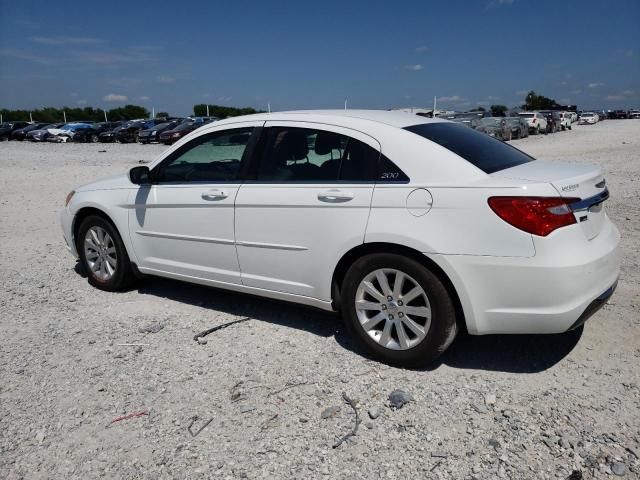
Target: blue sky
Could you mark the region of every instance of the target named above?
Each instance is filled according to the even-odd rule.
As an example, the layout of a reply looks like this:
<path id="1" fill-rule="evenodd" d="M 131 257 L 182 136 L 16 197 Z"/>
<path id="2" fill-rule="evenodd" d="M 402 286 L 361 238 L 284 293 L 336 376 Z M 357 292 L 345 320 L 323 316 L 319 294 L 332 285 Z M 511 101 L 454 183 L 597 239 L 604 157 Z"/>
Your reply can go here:
<path id="1" fill-rule="evenodd" d="M 96 106 L 110 108 L 131 102 L 178 115 L 191 113 L 192 104 L 205 103 L 264 108 L 270 103 L 273 110 L 342 107 L 346 98 L 352 108 L 388 108 L 430 105 L 437 94 L 440 106 L 458 109 L 497 103 L 512 106 L 522 104 L 525 92 L 531 89 L 564 103 L 576 103 L 583 108 L 640 108 L 640 2 L 636 0 L 563 0 L 329 1 L 162 1 L 48 2 L 0 0 L 0 108 L 34 108 L 44 106 Z"/>

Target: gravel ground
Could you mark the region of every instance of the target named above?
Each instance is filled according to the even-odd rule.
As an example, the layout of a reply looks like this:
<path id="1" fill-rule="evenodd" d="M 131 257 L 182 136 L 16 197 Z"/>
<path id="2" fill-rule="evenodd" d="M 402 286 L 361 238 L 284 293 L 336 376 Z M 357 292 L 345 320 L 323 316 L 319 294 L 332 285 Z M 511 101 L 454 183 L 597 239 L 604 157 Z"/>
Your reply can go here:
<path id="1" fill-rule="evenodd" d="M 560 133 L 514 141 L 515 145 L 539 158 L 598 163 L 604 167 L 612 195 L 606 208 L 623 235 L 624 262 L 618 290 L 610 303 L 593 317 L 581 331 L 554 336 L 460 336 L 438 363 L 423 371 L 398 370 L 369 360 L 350 342 L 339 319 L 326 313 L 287 304 L 161 279 L 149 279 L 127 293 L 107 293 L 90 288 L 64 247 L 57 214 L 69 189 L 103 175 L 118 172 L 161 153 L 163 146 L 0 143 L 0 266 L 1 270 L 0 421 L 0 477 L 5 479 L 172 478 L 361 478 L 550 479 L 581 478 L 640 478 L 640 334 L 640 229 L 640 120 L 606 121 Z M 202 344 L 193 340 L 196 333 L 234 320 L 245 320 L 210 334 Z M 354 426 L 360 422 L 356 435 L 333 448 Z M 409 402 L 394 410 L 388 395 L 398 388 L 392 402 Z M 147 414 L 111 423 L 117 417 L 141 412 Z M 347 401 L 353 399 L 358 418 Z"/>

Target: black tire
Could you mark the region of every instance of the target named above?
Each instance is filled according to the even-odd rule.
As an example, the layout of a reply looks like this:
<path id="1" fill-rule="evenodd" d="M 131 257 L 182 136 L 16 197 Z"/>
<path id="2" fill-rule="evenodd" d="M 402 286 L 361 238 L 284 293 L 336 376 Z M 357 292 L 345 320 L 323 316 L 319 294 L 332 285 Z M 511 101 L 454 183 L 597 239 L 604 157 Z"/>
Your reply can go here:
<path id="1" fill-rule="evenodd" d="M 87 275 L 88 282 L 93 286 L 99 289 L 107 291 L 120 291 L 125 289 L 131 285 L 135 278 L 126 249 L 118 232 L 111 222 L 100 216 L 95 215 L 91 215 L 83 220 L 78 230 L 78 235 L 76 239 L 76 247 L 83 267 Z M 115 271 L 109 280 L 103 280 L 97 277 L 91 269 L 87 260 L 84 245 L 84 240 L 87 233 L 93 227 L 99 227 L 106 231 L 113 241 L 115 247 L 116 257 L 116 264 Z"/>
<path id="2" fill-rule="evenodd" d="M 347 327 L 355 339 L 374 357 L 386 363 L 404 367 L 419 367 L 430 363 L 443 353 L 454 339 L 457 333 L 456 313 L 453 302 L 446 288 L 436 275 L 418 261 L 402 255 L 381 253 L 364 256 L 355 261 L 346 273 L 341 290 L 341 311 Z M 431 309 L 431 324 L 424 339 L 410 349 L 396 350 L 385 347 L 376 342 L 361 326 L 356 310 L 355 304 L 358 287 L 363 279 L 369 274 L 377 269 L 393 269 L 401 271 L 415 280 L 426 293 Z"/>
<path id="3" fill-rule="evenodd" d="M 99 139 L 98 135 L 94 134 L 92 134 L 91 136 L 90 134 L 89 141 L 92 143 L 96 143 L 100 140 Z"/>

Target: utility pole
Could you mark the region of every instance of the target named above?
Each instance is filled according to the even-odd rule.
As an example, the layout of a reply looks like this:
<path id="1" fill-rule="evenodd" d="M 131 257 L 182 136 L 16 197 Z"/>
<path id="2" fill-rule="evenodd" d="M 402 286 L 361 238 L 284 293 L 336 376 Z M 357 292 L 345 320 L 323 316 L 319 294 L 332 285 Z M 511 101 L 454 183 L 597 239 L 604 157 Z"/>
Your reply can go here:
<path id="1" fill-rule="evenodd" d="M 271 113 L 271 107 L 269 102 L 268 105 L 268 113 Z"/>
<path id="2" fill-rule="evenodd" d="M 433 108 L 432 117 L 435 118 L 436 114 L 437 101 L 437 97 L 435 96 L 434 95 Z"/>
<path id="3" fill-rule="evenodd" d="M 33 123 L 32 114 L 31 112 L 29 113 L 30 117 L 30 122 Z"/>
<path id="4" fill-rule="evenodd" d="M 66 112 L 67 111 L 63 110 L 63 116 L 65 125 L 67 122 L 66 116 Z"/>
<path id="5" fill-rule="evenodd" d="M 206 108 L 206 116 L 208 117 L 210 116 L 209 111 L 209 106 L 207 103 Z"/>
<path id="6" fill-rule="evenodd" d="M 347 103 L 348 105 L 347 99 L 345 99 L 344 106 L 344 110 L 347 110 Z"/>
<path id="7" fill-rule="evenodd" d="M 103 110 L 105 121 L 106 122 L 108 122 L 107 115 L 107 114 L 106 110 Z"/>

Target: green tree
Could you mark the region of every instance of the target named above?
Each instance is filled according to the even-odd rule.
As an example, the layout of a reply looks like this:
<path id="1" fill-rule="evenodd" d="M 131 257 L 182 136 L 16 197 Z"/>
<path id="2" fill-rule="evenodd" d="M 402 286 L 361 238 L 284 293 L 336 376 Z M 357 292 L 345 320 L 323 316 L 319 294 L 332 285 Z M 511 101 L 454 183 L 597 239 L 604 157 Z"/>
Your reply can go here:
<path id="1" fill-rule="evenodd" d="M 498 117 L 504 117 L 506 112 L 508 109 L 508 107 L 504 105 L 491 105 L 490 109 L 493 116 Z"/>
<path id="2" fill-rule="evenodd" d="M 530 91 L 527 95 L 525 99 L 525 104 L 521 106 L 525 110 L 549 110 L 554 109 L 559 107 L 559 106 L 554 99 L 551 99 L 541 95 L 537 95 L 534 91 Z"/>
<path id="3" fill-rule="evenodd" d="M 156 114 L 156 118 L 168 118 L 170 116 L 168 112 L 159 112 Z"/>

